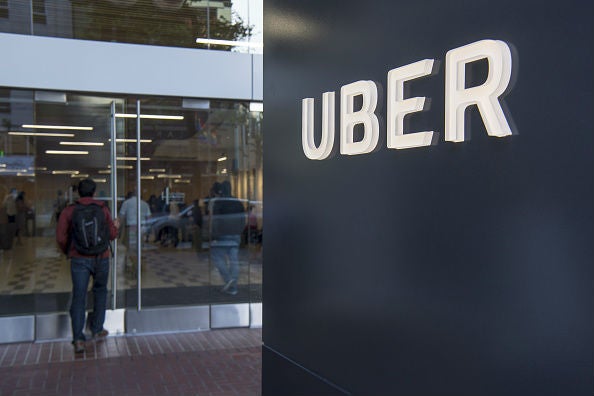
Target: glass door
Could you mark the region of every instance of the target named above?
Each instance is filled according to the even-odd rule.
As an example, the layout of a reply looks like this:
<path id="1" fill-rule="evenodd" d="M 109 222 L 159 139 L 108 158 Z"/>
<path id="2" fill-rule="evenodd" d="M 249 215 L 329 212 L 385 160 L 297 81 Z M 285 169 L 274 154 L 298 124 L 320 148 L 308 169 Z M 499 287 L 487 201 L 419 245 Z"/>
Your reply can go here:
<path id="1" fill-rule="evenodd" d="M 117 280 L 123 306 L 139 309 L 154 307 L 189 305 L 205 305 L 224 302 L 250 302 L 253 296 L 260 302 L 261 278 L 261 142 L 258 138 L 260 131 L 254 132 L 253 115 L 242 103 L 172 98 L 142 98 L 130 97 L 125 100 L 125 113 L 115 115 L 118 123 L 116 144 L 118 213 L 124 232 L 118 243 Z M 216 203 L 232 199 L 237 212 L 231 241 L 222 242 L 211 232 L 218 227 L 216 220 L 219 210 Z M 226 287 L 231 275 L 235 281 Z"/>
<path id="2" fill-rule="evenodd" d="M 30 314 L 63 314 L 69 311 L 71 289 L 70 262 L 56 245 L 56 221 L 62 209 L 78 200 L 77 185 L 82 178 L 91 178 L 97 183 L 96 198 L 104 201 L 123 224 L 113 248 L 108 309 L 141 309 L 155 307 L 261 302 L 262 262 L 262 112 L 251 112 L 246 102 L 173 98 L 125 96 L 118 98 L 70 93 L 44 92 L 6 88 L 0 90 L 0 238 L 0 317 Z M 88 308 L 92 306 L 92 293 L 88 293 Z M 229 224 L 217 220 L 231 218 Z"/>
<path id="3" fill-rule="evenodd" d="M 3 273 L 0 279 L 0 315 L 11 315 L 68 312 L 71 288 L 70 263 L 65 254 L 59 250 L 56 244 L 56 222 L 62 209 L 78 200 L 77 185 L 82 178 L 91 178 L 97 183 L 96 198 L 104 201 L 113 210 L 113 199 L 110 186 L 112 182 L 110 134 L 112 130 L 111 123 L 111 110 L 115 99 L 94 96 L 66 93 L 46 92 L 12 89 L 1 89 L 0 96 L 0 188 L 3 199 L 0 216 L 0 259 Z M 88 303 L 93 303 L 89 296 Z"/>

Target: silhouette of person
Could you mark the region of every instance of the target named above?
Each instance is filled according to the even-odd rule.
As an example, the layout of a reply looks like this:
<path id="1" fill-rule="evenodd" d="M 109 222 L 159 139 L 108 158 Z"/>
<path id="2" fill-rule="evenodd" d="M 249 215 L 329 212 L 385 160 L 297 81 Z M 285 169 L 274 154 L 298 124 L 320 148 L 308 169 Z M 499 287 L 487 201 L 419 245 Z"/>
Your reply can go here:
<path id="1" fill-rule="evenodd" d="M 85 337 L 83 330 L 85 322 L 86 300 L 87 290 L 90 277 L 93 276 L 93 311 L 89 316 L 88 325 L 94 338 L 103 338 L 108 335 L 108 331 L 103 328 L 107 303 L 107 286 L 109 274 L 109 248 L 98 255 L 90 256 L 79 253 L 75 247 L 72 236 L 73 228 L 71 223 L 76 205 L 70 205 L 63 210 L 58 220 L 56 231 L 56 240 L 61 250 L 71 259 L 72 297 L 70 312 L 72 326 L 73 342 L 75 353 L 83 353 L 85 348 Z M 118 236 L 119 219 L 112 220 L 111 213 L 102 201 L 94 199 L 96 184 L 92 179 L 83 179 L 77 186 L 80 199 L 76 202 L 81 205 L 97 205 L 101 207 L 110 232 L 110 241 Z"/>
<path id="2" fill-rule="evenodd" d="M 126 199 L 122 204 L 119 213 L 120 220 L 125 223 L 124 237 L 126 249 L 125 258 L 126 268 L 129 269 L 128 266 L 129 262 L 128 258 L 136 257 L 137 237 L 137 226 L 138 222 L 137 217 L 137 196 L 136 192 L 129 192 Z M 151 214 L 152 214 L 149 206 L 145 201 L 141 200 L 140 203 L 140 208 L 141 224 L 150 218 Z"/>
<path id="3" fill-rule="evenodd" d="M 30 209 L 27 204 L 25 198 L 25 192 L 21 191 L 17 196 L 15 200 L 17 211 L 16 219 L 17 229 L 16 235 L 17 237 L 17 243 L 21 245 L 21 236 L 29 236 L 29 233 L 27 225 L 27 219 Z"/>
<path id="4" fill-rule="evenodd" d="M 216 197 L 210 199 L 209 204 L 210 235 L 211 237 L 210 248 L 212 261 L 223 280 L 224 284 L 221 291 L 230 295 L 235 295 L 239 292 L 237 286 L 239 274 L 239 266 L 238 255 L 241 239 L 241 235 L 245 227 L 246 223 L 245 207 L 241 201 L 231 195 L 231 185 L 227 180 L 220 184 L 216 183 L 213 186 L 212 191 Z"/>
<path id="5" fill-rule="evenodd" d="M 3 201 L 4 206 L 6 211 L 8 223 L 16 223 L 17 208 L 16 205 L 16 199 L 18 196 L 18 192 L 16 188 L 11 188 L 10 192 L 6 195 Z"/>

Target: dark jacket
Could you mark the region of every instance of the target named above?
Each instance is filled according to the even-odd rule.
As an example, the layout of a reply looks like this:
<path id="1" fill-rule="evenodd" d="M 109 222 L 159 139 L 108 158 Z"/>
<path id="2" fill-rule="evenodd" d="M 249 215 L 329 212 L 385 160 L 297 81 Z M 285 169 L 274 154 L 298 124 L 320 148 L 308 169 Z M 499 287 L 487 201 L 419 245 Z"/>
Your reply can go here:
<path id="1" fill-rule="evenodd" d="M 83 255 L 77 252 L 70 237 L 72 216 L 76 205 L 69 205 L 61 213 L 59 217 L 56 232 L 56 241 L 62 252 L 66 254 L 69 257 L 95 257 Z M 89 197 L 83 197 L 76 202 L 83 205 L 88 205 L 93 203 L 101 206 L 105 215 L 107 223 L 110 229 L 110 239 L 113 240 L 118 236 L 118 230 L 112 220 L 110 211 L 105 205 L 103 201 L 99 201 Z M 108 248 L 100 257 L 103 258 L 109 258 L 110 253 Z"/>
<path id="2" fill-rule="evenodd" d="M 237 235 L 241 235 L 247 223 L 247 217 L 245 212 L 245 208 L 242 202 L 237 198 L 227 196 L 229 197 L 220 197 L 211 199 L 209 203 L 210 208 L 211 232 L 211 238 L 214 239 L 224 236 Z"/>

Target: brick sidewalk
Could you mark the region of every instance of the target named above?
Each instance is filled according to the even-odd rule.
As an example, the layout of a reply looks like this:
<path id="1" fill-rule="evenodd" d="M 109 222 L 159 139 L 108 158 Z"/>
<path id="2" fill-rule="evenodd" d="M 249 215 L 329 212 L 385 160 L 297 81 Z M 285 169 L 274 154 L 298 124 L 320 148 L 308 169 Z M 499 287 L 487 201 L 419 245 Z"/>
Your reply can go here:
<path id="1" fill-rule="evenodd" d="M 261 329 L 230 329 L 165 335 L 109 337 L 103 342 L 87 342 L 85 354 L 75 355 L 70 342 L 30 343 L 0 345 L 0 396 L 37 395 L 194 395 L 216 396 L 237 395 L 245 396 L 261 394 Z"/>

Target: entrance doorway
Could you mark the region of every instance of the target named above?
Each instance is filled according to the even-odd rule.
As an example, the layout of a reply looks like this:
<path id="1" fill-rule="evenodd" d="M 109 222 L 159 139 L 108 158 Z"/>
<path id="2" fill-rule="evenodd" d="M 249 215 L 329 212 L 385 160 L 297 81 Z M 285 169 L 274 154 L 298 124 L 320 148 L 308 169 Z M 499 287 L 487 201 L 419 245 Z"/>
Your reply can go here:
<path id="1" fill-rule="evenodd" d="M 175 329 L 156 327 L 142 319 L 153 311 L 195 309 L 206 313 L 206 326 L 253 325 L 261 302 L 262 190 L 261 113 L 251 113 L 245 103 L 175 98 L 131 97 L 106 97 L 68 93 L 54 93 L 7 89 L 0 92 L 0 116 L 4 117 L 0 137 L 0 188 L 5 197 L 13 187 L 23 193 L 26 204 L 25 219 L 19 216 L 18 233 L 12 233 L 4 212 L 0 214 L 5 248 L 0 247 L 0 262 L 3 275 L 0 279 L 0 320 L 18 316 L 32 318 L 35 338 L 66 338 L 69 331 L 70 270 L 68 261 L 55 245 L 55 222 L 60 208 L 77 200 L 76 185 L 83 178 L 91 178 L 97 182 L 96 198 L 106 201 L 114 216 L 120 216 L 126 198 L 135 194 L 150 209 L 150 216 L 130 216 L 113 246 L 114 255 L 110 274 L 110 313 L 112 332 L 138 331 L 166 331 Z M 231 194 L 241 202 L 245 211 L 245 226 L 241 233 L 238 248 L 238 286 L 236 295 L 222 292 L 224 282 L 212 258 L 209 209 L 212 185 L 224 182 L 231 186 Z M 228 322 L 226 312 L 239 309 L 241 320 Z M 124 323 L 124 317 L 141 320 L 130 324 Z M 181 322 L 178 330 L 187 330 Z"/>

